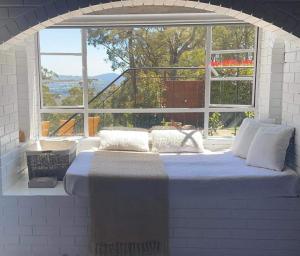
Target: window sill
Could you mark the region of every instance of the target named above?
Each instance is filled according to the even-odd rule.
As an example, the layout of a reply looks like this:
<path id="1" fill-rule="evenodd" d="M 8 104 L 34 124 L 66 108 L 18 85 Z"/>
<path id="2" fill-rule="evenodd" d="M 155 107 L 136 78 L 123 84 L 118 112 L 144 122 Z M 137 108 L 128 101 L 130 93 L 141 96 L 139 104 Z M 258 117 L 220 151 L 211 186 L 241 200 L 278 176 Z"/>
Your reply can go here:
<path id="1" fill-rule="evenodd" d="M 7 189 L 7 190 L 3 191 L 3 196 L 67 196 L 67 195 L 64 189 L 63 182 L 59 181 L 55 188 L 28 188 L 28 177 L 27 170 L 18 181 L 12 186 Z"/>

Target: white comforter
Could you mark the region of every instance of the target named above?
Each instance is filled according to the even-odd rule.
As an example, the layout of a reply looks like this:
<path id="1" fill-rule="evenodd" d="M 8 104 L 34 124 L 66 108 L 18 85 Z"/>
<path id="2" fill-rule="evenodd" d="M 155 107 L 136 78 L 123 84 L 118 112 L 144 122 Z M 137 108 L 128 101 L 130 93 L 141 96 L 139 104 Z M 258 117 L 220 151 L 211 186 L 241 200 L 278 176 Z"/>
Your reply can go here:
<path id="1" fill-rule="evenodd" d="M 164 164 L 167 173 L 169 177 L 169 194 L 171 200 L 177 196 L 212 196 L 236 198 L 259 197 L 298 196 L 300 189 L 300 180 L 298 174 L 292 170 L 288 168 L 281 172 L 266 169 L 247 166 L 244 159 L 233 156 L 231 152 L 219 152 L 215 153 L 209 152 L 198 154 L 161 154 L 161 158 Z M 93 151 L 82 151 L 76 158 L 68 170 L 65 179 L 65 189 L 68 194 L 80 196 L 88 196 L 89 192 L 88 183 L 88 174 L 94 153 Z"/>

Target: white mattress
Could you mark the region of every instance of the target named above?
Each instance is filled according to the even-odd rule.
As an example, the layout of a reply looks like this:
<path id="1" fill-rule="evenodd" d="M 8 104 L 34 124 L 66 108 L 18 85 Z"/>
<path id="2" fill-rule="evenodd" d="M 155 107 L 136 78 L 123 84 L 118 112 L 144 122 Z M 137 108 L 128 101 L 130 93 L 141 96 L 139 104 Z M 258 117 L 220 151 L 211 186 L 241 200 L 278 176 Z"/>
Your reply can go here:
<path id="1" fill-rule="evenodd" d="M 169 177 L 169 192 L 170 200 L 179 196 L 214 196 L 235 198 L 262 197 L 297 196 L 300 190 L 299 174 L 288 168 L 281 172 L 266 169 L 247 166 L 244 159 L 233 156 L 231 152 L 206 152 L 199 154 L 161 154 L 161 158 L 164 164 L 167 173 Z M 78 155 L 69 168 L 65 177 L 65 189 L 68 194 L 80 196 L 88 196 L 89 192 L 88 183 L 88 174 L 94 154 L 94 151 L 84 151 L 78 154 Z"/>

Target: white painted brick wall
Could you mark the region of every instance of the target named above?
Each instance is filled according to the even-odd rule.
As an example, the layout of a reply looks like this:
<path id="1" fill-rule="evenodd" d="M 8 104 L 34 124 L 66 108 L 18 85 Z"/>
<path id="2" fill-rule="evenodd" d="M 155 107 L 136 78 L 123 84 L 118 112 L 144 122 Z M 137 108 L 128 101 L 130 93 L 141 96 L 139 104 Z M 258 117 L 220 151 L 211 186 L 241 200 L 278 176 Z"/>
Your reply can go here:
<path id="1" fill-rule="evenodd" d="M 285 54 L 284 65 L 283 90 L 283 98 L 282 102 L 283 106 L 282 111 L 282 120 L 284 124 L 290 125 L 296 128 L 295 141 L 294 145 L 290 147 L 288 155 L 288 160 L 291 166 L 300 171 L 300 161 L 299 157 L 300 155 L 299 151 L 300 147 L 300 138 L 299 134 L 300 128 L 300 47 L 290 42 L 286 41 L 285 44 L 286 51 Z"/>
<path id="2" fill-rule="evenodd" d="M 10 51 L 8 52 L 2 52 L 0 55 L 1 63 L 1 69 L 0 78 L 1 76 L 0 85 L 1 90 L 0 99 L 0 107 L 2 111 L 0 113 L 1 122 L 0 123 L 0 127 L 4 130 L 4 134 L 0 137 L 1 155 L 11 150 L 11 144 L 17 145 L 18 141 L 18 137 L 15 135 L 18 131 L 18 125 L 17 112 L 18 114 L 17 105 L 17 92 L 16 76 L 16 72 L 15 51 Z"/>
<path id="3" fill-rule="evenodd" d="M 281 123 L 282 113 L 282 93 L 283 89 L 282 87 L 284 67 L 283 63 L 284 61 L 284 41 L 276 36 L 274 33 L 262 30 L 260 30 L 260 44 L 258 58 L 257 88 L 256 94 L 257 96 L 257 119 L 274 119 L 277 123 Z"/>
<path id="4" fill-rule="evenodd" d="M 200 197 L 192 198 L 180 197 L 170 202 L 170 232 L 171 256 L 214 255 L 227 255 L 252 256 L 281 255 L 298 256 L 300 251 L 300 238 L 299 234 L 300 224 L 300 198 L 235 199 Z M 66 196 L 53 197 L 49 196 L 25 197 L 18 197 L 0 197 L 1 213 L 0 217 L 1 223 L 0 248 L 3 256 L 21 255 L 25 256 L 30 255 L 43 256 L 50 255 L 87 256 L 88 238 L 88 228 L 89 214 L 87 210 L 88 201 Z"/>
<path id="5" fill-rule="evenodd" d="M 285 45 L 283 40 L 279 38 L 276 38 L 273 45 L 272 54 L 271 78 L 270 85 L 270 103 L 269 101 L 270 117 L 271 119 L 275 119 L 277 123 L 281 123 L 282 115 L 282 90 L 283 90 L 282 86 L 283 80 L 284 58 Z"/>
<path id="6" fill-rule="evenodd" d="M 300 256 L 300 198 L 232 199 L 202 197 L 196 196 L 193 198 L 179 197 L 169 203 L 171 207 L 170 220 L 170 232 L 171 256 L 213 256 Z M 87 200 L 64 196 L 0 196 L 0 248 L 1 256 L 63 256 L 83 256 L 87 255 L 89 213 Z M 274 49 L 270 49 L 276 42 L 273 36 L 269 34 L 264 36 L 264 41 L 261 58 L 259 98 L 259 116 L 270 117 L 272 106 L 282 106 L 282 119 L 284 123 L 295 125 L 300 123 L 300 115 L 298 106 L 299 73 L 297 66 L 300 60 L 299 50 L 289 45 L 285 58 L 283 83 L 282 88 L 283 101 L 280 97 L 280 76 L 272 76 L 273 72 L 281 70 L 279 53 L 274 55 Z M 15 152 L 7 154 L 10 149 L 16 149 L 18 134 L 18 101 L 22 96 L 17 97 L 18 78 L 16 74 L 18 70 L 15 52 L 0 52 L 1 73 L 0 80 L 0 123 L 1 171 L 6 170 L 8 160 L 16 161 Z M 30 58 L 27 51 L 27 61 L 34 64 L 28 66 L 29 76 L 34 69 L 35 57 Z M 275 83 L 276 90 L 272 97 L 270 90 L 271 80 Z M 16 164 L 11 164 L 11 172 L 4 171 L 12 174 Z M 296 134 L 296 145 L 300 145 L 298 141 L 300 136 Z M 9 130 L 14 126 L 14 133 Z M 24 54 L 20 53 L 23 61 Z"/>
<path id="7" fill-rule="evenodd" d="M 17 81 L 18 103 L 18 113 L 19 127 L 25 134 L 26 138 L 29 138 L 30 132 L 30 122 L 28 122 L 29 118 L 29 103 L 28 78 L 27 59 L 25 46 L 22 44 L 16 47 L 16 63 Z"/>

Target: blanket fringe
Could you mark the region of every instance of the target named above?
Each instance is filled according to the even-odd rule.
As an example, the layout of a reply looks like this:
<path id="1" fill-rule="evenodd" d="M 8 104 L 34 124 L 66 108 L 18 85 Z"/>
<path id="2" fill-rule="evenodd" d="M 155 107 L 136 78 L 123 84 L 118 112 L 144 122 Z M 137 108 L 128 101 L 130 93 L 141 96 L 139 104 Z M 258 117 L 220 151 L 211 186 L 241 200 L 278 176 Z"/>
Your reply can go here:
<path id="1" fill-rule="evenodd" d="M 96 243 L 95 246 L 95 255 L 98 256 L 165 256 L 166 246 L 166 244 L 156 240 L 150 240 L 152 241 L 138 242 L 119 242 L 109 243 L 105 242 L 101 243 Z"/>

